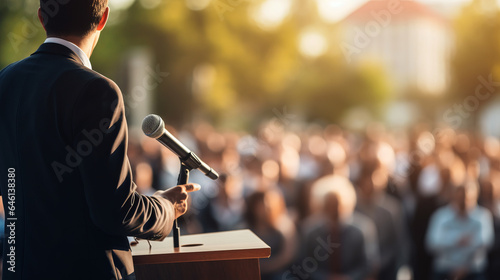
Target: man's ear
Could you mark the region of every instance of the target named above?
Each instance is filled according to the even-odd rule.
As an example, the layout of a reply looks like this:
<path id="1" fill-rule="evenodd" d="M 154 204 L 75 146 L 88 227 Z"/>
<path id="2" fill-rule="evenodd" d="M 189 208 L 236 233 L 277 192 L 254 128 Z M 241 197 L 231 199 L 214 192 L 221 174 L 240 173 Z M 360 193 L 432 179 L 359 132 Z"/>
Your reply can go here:
<path id="1" fill-rule="evenodd" d="M 104 28 L 108 20 L 109 15 L 109 11 L 110 11 L 109 7 L 106 7 L 106 9 L 97 28 L 97 31 L 102 31 Z"/>
<path id="2" fill-rule="evenodd" d="M 46 29 L 44 23 L 44 19 L 43 17 L 41 8 L 39 8 L 38 11 L 38 16 L 39 20 L 41 23 L 45 31 L 46 31 Z"/>

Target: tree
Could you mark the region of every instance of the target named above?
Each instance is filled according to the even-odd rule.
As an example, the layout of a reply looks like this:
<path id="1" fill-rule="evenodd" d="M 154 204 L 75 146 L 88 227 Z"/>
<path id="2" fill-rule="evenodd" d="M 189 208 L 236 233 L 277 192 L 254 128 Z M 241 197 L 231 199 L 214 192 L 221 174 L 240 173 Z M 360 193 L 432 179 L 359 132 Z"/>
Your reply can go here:
<path id="1" fill-rule="evenodd" d="M 461 13 L 455 21 L 454 26 L 456 35 L 455 40 L 456 49 L 453 55 L 451 65 L 451 81 L 452 79 L 451 93 L 448 100 L 450 105 L 455 104 L 461 105 L 476 94 L 476 90 L 481 83 L 481 79 L 491 79 L 494 81 L 500 81 L 500 58 L 499 54 L 500 46 L 500 16 L 495 2 L 485 6 L 485 1 L 474 0 L 463 8 Z M 482 99 L 477 109 L 466 113 L 470 113 L 468 125 L 474 125 L 476 121 L 478 112 L 488 101 Z"/>

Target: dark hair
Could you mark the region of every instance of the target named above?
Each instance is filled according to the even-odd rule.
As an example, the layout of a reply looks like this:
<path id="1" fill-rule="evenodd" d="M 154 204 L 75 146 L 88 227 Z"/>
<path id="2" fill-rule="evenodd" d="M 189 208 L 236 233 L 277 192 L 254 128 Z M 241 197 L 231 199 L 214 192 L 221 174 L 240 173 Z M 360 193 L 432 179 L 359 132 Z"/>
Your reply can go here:
<path id="1" fill-rule="evenodd" d="M 58 35 L 66 36 L 70 35 L 77 36 L 84 36 L 96 29 L 103 15 L 108 4 L 108 0 L 40 0 L 40 6 L 43 20 L 47 35 Z"/>

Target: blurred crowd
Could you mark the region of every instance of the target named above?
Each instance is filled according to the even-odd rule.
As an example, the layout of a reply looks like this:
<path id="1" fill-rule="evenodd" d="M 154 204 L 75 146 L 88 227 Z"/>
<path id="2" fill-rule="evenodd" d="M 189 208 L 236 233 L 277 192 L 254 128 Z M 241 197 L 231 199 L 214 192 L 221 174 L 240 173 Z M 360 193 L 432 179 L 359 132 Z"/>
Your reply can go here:
<path id="1" fill-rule="evenodd" d="M 434 129 L 423 124 L 417 125 L 406 131 L 388 131 L 381 125 L 375 123 L 362 132 L 347 131 L 335 125 L 322 126 L 310 125 L 298 129 L 288 128 L 276 121 L 269 121 L 252 134 L 229 131 L 219 131 L 204 122 L 179 131 L 170 127 L 166 128 L 221 174 L 220 179 L 214 182 L 198 171 L 191 171 L 190 182 L 200 183 L 203 189 L 191 195 L 190 210 L 182 217 L 181 230 L 186 234 L 221 231 L 249 228 L 272 248 L 271 258 L 261 260 L 262 279 L 417 279 L 497 279 L 500 274 L 500 140 L 453 130 L 449 128 Z M 139 192 L 150 195 L 159 189 L 175 186 L 179 171 L 179 159 L 167 149 L 163 148 L 154 140 L 132 132 L 128 152 Z"/>

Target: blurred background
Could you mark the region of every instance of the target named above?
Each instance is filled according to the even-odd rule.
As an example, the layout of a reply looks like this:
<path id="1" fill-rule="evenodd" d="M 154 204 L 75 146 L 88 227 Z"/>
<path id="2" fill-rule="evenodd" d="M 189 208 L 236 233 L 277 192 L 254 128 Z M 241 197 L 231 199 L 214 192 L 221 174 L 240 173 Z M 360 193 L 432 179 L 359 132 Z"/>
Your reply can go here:
<path id="1" fill-rule="evenodd" d="M 124 95 L 130 135 L 129 155 L 139 192 L 147 194 L 175 185 L 179 167 L 178 159 L 155 141 L 144 137 L 139 128 L 143 118 L 150 113 L 160 114 L 172 132 L 222 174 L 220 181 L 212 182 L 194 170 L 190 181 L 202 184 L 202 190 L 192 195 L 191 209 L 183 218 L 183 234 L 250 228 L 272 247 L 272 257 L 260 263 L 264 279 L 431 279 L 443 257 L 428 235 L 429 224 L 437 210 L 446 205 L 465 205 L 457 190 L 468 192 L 471 181 L 479 187 L 468 210 L 486 209 L 491 219 L 477 227 L 498 237 L 500 230 L 500 99 L 497 94 L 500 83 L 500 33 L 499 0 L 430 0 L 412 1 L 380 0 L 110 0 L 111 18 L 91 59 L 94 69 L 116 81 Z M 33 53 L 46 37 L 36 16 L 39 0 L 0 0 L 0 69 Z M 473 235 L 467 227 L 459 227 L 456 234 L 462 242 L 450 245 L 466 256 L 452 271 L 454 279 L 486 279 L 467 277 L 476 273 L 497 280 L 500 260 L 500 240 L 485 235 L 479 245 L 463 253 Z M 323 247 L 329 258 L 321 260 L 314 252 Z M 473 263 L 471 256 L 480 256 Z"/>
<path id="2" fill-rule="evenodd" d="M 474 100 L 477 86 L 484 80 L 500 80 L 498 51 L 500 27 L 497 0 L 452 0 L 392 1 L 292 0 L 109 0 L 112 16 L 92 57 L 93 68 L 117 81 L 127 99 L 130 126 L 137 126 L 146 112 L 158 112 L 176 127 L 205 119 L 217 127 L 249 131 L 254 129 L 263 121 L 286 111 L 295 117 L 294 122 L 338 123 L 349 129 L 361 129 L 376 119 L 392 128 L 405 128 L 421 121 L 476 130 L 498 136 L 500 132 L 491 124 L 498 101 L 493 94 L 486 100 Z M 0 43 L 0 68 L 33 53 L 46 36 L 36 17 L 38 0 L 2 0 L 0 4 L 0 27 L 4 36 Z M 457 106 L 465 107 L 463 113 Z M 485 94 L 493 89 L 488 87 Z"/>

